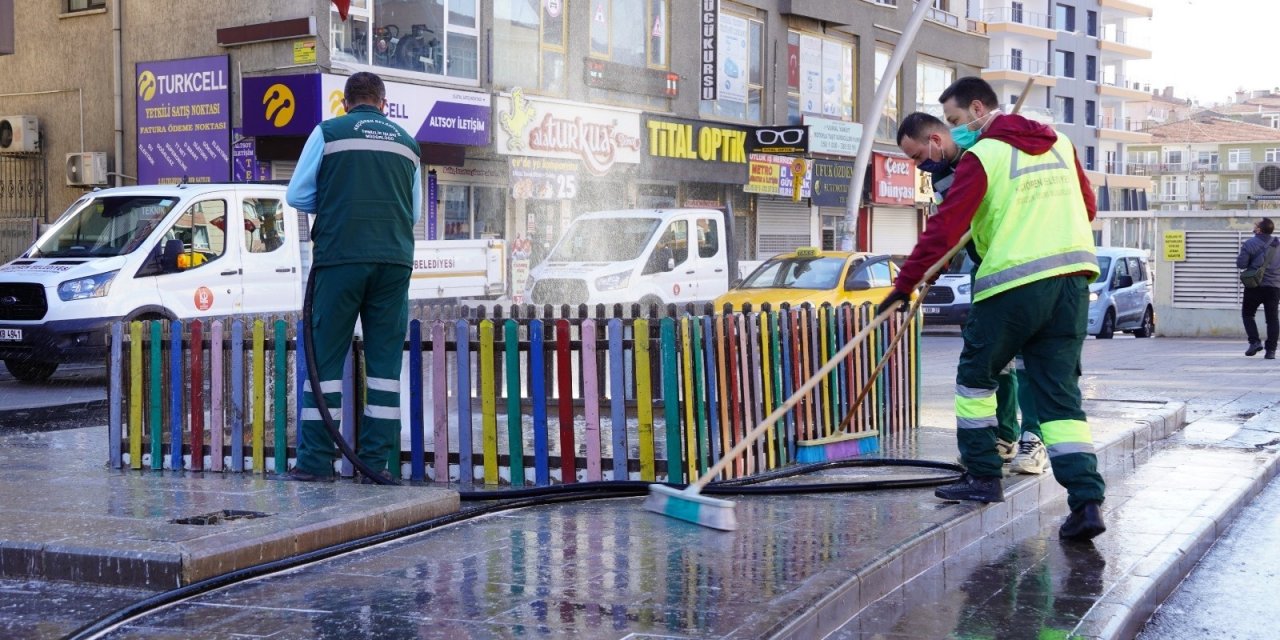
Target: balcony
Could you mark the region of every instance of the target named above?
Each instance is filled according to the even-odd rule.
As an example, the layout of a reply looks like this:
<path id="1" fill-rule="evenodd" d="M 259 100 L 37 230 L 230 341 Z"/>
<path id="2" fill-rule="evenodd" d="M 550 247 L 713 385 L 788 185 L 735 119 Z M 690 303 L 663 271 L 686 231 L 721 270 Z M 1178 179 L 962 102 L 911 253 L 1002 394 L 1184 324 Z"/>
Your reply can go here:
<path id="1" fill-rule="evenodd" d="M 1222 172 L 1222 167 L 1221 163 L 1194 161 L 1196 162 L 1164 163 L 1147 163 L 1131 162 L 1122 164 L 1126 175 L 1146 176 L 1171 175 L 1193 175 L 1214 174 Z"/>
<path id="2" fill-rule="evenodd" d="M 1146 38 L 1136 37 L 1131 33 L 1119 28 L 1115 25 L 1103 25 L 1100 33 L 1099 46 L 1104 62 L 1115 60 L 1143 60 L 1153 58 L 1149 43 Z"/>
<path id="3" fill-rule="evenodd" d="M 1189 194 L 1184 192 L 1176 192 L 1174 193 L 1155 193 L 1151 196 L 1155 203 L 1164 204 L 1189 203 L 1191 199 Z"/>
<path id="4" fill-rule="evenodd" d="M 1097 118 L 1100 139 L 1130 143 L 1144 143 L 1151 141 L 1151 134 L 1145 132 L 1145 121 L 1127 117 L 1101 116 Z"/>
<path id="5" fill-rule="evenodd" d="M 1108 78 L 1104 76 L 1099 83 L 1099 92 L 1102 97 L 1112 97 L 1127 101 L 1137 101 L 1150 100 L 1151 96 L 1150 89 L 1150 83 L 1143 83 L 1130 79 L 1122 77 Z"/>
<path id="6" fill-rule="evenodd" d="M 1053 30 L 1053 15 L 1034 12 L 1008 7 L 985 9 L 982 14 L 982 20 L 990 24 L 995 23 L 1011 23 L 1048 30 Z"/>
<path id="7" fill-rule="evenodd" d="M 1255 167 L 1255 162 L 1248 160 L 1238 160 L 1236 161 L 1228 160 L 1221 170 L 1222 172 L 1241 173 L 1252 173 Z"/>
<path id="8" fill-rule="evenodd" d="M 935 7 L 930 10 L 926 17 L 928 20 L 946 25 L 956 29 L 961 29 L 959 16 Z"/>
<path id="9" fill-rule="evenodd" d="M 1112 15 L 1123 18 L 1152 18 L 1153 14 L 1153 9 L 1145 4 L 1131 0 L 1099 0 L 1099 6 L 1104 15 Z"/>
<path id="10" fill-rule="evenodd" d="M 989 83 L 996 83 L 1002 81 L 1011 81 L 1022 85 L 1030 77 L 1039 75 L 1038 86 L 1056 87 L 1057 79 L 1053 74 L 1052 62 L 1009 55 L 994 55 L 989 58 L 989 66 L 981 72 L 981 77 Z"/>

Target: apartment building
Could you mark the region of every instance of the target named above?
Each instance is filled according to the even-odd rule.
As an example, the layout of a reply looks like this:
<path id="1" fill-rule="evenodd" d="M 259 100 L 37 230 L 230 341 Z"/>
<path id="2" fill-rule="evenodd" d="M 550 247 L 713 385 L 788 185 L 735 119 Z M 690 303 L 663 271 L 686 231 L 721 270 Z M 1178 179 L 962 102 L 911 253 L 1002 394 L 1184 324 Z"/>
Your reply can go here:
<path id="1" fill-rule="evenodd" d="M 1025 115 L 1050 123 L 1073 141 L 1094 188 L 1110 191 L 1098 200 L 1114 208 L 1137 205 L 1150 187 L 1149 181 L 1124 170 L 1125 145 L 1150 142 L 1150 135 L 1144 131 L 1140 105 L 1151 100 L 1150 88 L 1126 73 L 1127 62 L 1151 58 L 1151 50 L 1137 39 L 1128 25 L 1133 21 L 1152 19 L 1152 8 L 1130 0 L 972 0 L 970 16 L 984 22 L 990 42 L 990 61 L 982 76 L 992 84 L 1007 110 L 1020 99 L 1029 79 L 1036 78 L 1022 108 Z"/>
<path id="2" fill-rule="evenodd" d="M 1155 185 L 1151 200 L 1154 209 L 1163 211 L 1228 210 L 1275 208 L 1280 197 L 1280 130 L 1262 125 L 1243 122 L 1206 112 L 1202 112 L 1188 119 L 1152 127 L 1148 131 L 1152 137 L 1151 143 L 1131 145 L 1128 150 L 1127 170 L 1137 174 L 1150 176 Z"/>
<path id="3" fill-rule="evenodd" d="M 307 133 L 318 121 L 341 114 L 340 91 L 347 74 L 375 70 L 389 83 L 389 114 L 416 135 L 422 147 L 424 182 L 432 190 L 419 232 L 425 238 L 525 238 L 546 249 L 573 217 L 585 210 L 637 206 L 732 206 L 740 256 L 748 260 L 804 245 L 835 246 L 854 231 L 844 225 L 849 176 L 879 78 L 899 41 L 914 5 L 898 0 L 502 0 L 352 0 L 345 21 L 330 0 L 175 2 L 159 0 L 51 0 L 0 4 L 12 38 L 0 37 L 0 121 L 29 133 L 20 146 L 0 149 L 0 259 L 24 249 L 35 227 L 48 223 L 87 188 L 135 183 L 287 179 Z M 868 188 L 856 230 L 858 248 L 896 253 L 909 249 L 922 225 L 929 197 L 910 162 L 896 155 L 895 124 L 916 105 L 930 104 L 955 77 L 977 73 L 988 63 L 988 40 L 962 7 L 939 0 L 906 57 L 878 127 Z M 792 125 L 808 125 L 806 146 L 788 155 L 753 154 L 747 140 L 761 130 L 778 138 Z"/>

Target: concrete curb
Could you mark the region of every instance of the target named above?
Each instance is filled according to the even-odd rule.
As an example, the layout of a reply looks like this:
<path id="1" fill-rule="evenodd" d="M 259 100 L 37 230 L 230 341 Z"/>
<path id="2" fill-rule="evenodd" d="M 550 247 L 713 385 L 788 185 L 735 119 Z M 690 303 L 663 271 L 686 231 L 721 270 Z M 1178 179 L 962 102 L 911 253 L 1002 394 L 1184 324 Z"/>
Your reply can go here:
<path id="1" fill-rule="evenodd" d="M 1157 609 L 1174 591 L 1240 514 L 1267 486 L 1280 472 L 1280 454 L 1259 453 L 1257 466 L 1248 478 L 1241 478 L 1229 486 L 1230 498 L 1202 505 L 1183 526 L 1146 556 L 1130 574 L 1120 579 L 1095 605 L 1084 617 L 1072 637 L 1096 639 L 1133 638 L 1138 634 Z"/>
<path id="2" fill-rule="evenodd" d="M 1049 473 L 1034 477 L 1028 476 L 1005 489 L 1005 502 L 973 507 L 971 511 L 950 521 L 927 528 L 838 584 L 823 586 L 824 596 L 798 614 L 780 621 L 769 629 L 751 629 L 751 637 L 767 637 L 783 640 L 806 640 L 831 634 L 866 608 L 931 568 L 942 563 L 970 545 L 1003 527 L 1019 516 L 1066 495 L 1064 490 Z M 1181 429 L 1186 423 L 1186 405 L 1181 402 L 1168 402 L 1150 415 L 1136 421 L 1134 427 L 1120 433 L 1097 448 L 1100 469 L 1107 469 L 1132 456 L 1144 453 L 1155 443 Z M 1110 607 L 1128 605 L 1099 602 L 1095 608 L 1101 621 L 1111 622 L 1113 618 L 1135 618 L 1138 627 L 1148 618 L 1131 606 L 1127 617 L 1120 609 L 1103 610 Z M 1194 558 L 1198 560 L 1216 538 L 1212 533 L 1226 528 L 1231 519 L 1211 518 L 1208 537 Z M 1175 587 L 1196 562 L 1191 560 L 1177 578 L 1166 581 Z M 1254 496 L 1265 485 L 1265 481 L 1254 481 L 1252 492 Z M 1164 599 L 1165 593 L 1150 606 L 1151 611 Z M 1237 504 L 1229 516 L 1234 517 L 1243 504 Z"/>
<path id="3" fill-rule="evenodd" d="M 99 416 L 105 425 L 109 403 L 106 399 L 101 399 L 74 403 L 4 409 L 0 409 L 0 428 L 19 428 L 35 424 L 41 424 L 56 421 L 69 425 L 63 428 L 74 428 L 81 425 L 75 424 L 74 419 L 92 416 Z"/>

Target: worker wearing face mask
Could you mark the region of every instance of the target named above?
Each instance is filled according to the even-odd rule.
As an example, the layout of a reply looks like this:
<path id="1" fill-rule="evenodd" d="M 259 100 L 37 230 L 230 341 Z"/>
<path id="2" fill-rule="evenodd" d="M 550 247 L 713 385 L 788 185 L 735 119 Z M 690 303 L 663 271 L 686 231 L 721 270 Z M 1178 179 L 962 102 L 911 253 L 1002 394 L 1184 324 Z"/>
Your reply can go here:
<path id="1" fill-rule="evenodd" d="M 1030 380 L 1026 375 L 1024 362 L 1020 354 L 997 375 L 997 452 L 1010 471 L 1031 475 L 1042 474 L 1048 465 L 1048 456 L 1043 444 L 1035 411 Z M 956 144 L 950 128 L 938 118 L 922 111 L 907 115 L 900 127 L 900 131 L 917 131 L 925 140 L 923 145 L 911 137 L 901 136 L 899 145 L 903 152 L 914 160 L 918 168 L 931 174 L 936 201 L 941 204 L 954 179 L 954 168 L 967 148 Z M 971 240 L 965 248 L 972 260 L 975 277 L 981 260 Z M 1019 407 L 1022 413 L 1021 426 L 1018 420 Z M 962 134 L 962 138 L 968 140 L 969 136 Z"/>
<path id="2" fill-rule="evenodd" d="M 958 366 L 956 391 L 957 441 L 967 470 L 958 483 L 938 488 L 934 494 L 946 500 L 1003 501 L 1001 462 L 997 449 L 997 376 L 1017 353 L 1023 353 L 1030 376 L 1043 438 L 1056 479 L 1067 489 L 1070 514 L 1058 532 L 1063 540 L 1088 540 L 1106 530 L 1100 508 L 1105 492 L 1079 390 L 1080 356 L 1087 321 L 1088 286 L 1099 274 L 1090 222 L 1097 212 L 1094 196 L 1071 142 L 1045 125 L 998 112 L 998 99 L 989 84 L 977 77 L 960 78 L 939 97 L 956 147 L 969 150 L 961 156 L 946 197 L 902 268 L 891 292 L 876 311 L 901 307 L 931 264 L 941 258 L 969 229 L 981 262 L 974 279 L 970 317 L 964 328 L 964 345 Z M 929 135 L 902 127 L 898 133 L 899 142 L 929 147 Z"/>

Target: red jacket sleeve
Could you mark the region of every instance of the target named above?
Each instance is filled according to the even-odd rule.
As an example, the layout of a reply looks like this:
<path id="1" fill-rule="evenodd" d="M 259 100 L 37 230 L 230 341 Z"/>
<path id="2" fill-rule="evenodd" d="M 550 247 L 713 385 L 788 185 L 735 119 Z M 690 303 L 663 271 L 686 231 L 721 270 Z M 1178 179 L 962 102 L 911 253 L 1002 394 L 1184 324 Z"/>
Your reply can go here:
<path id="1" fill-rule="evenodd" d="M 1095 219 L 1097 211 L 1096 196 L 1089 180 L 1080 162 L 1078 153 L 1075 158 L 1075 164 L 1081 188 L 1082 195 L 1086 208 L 1089 221 L 1091 222 Z"/>
<path id="2" fill-rule="evenodd" d="M 960 239 L 968 229 L 987 189 L 986 173 L 975 154 L 965 154 L 956 168 L 952 185 L 937 213 L 929 219 L 914 248 L 900 270 L 894 284 L 896 290 L 903 293 L 909 293 L 919 284 L 928 268 L 942 258 Z"/>

